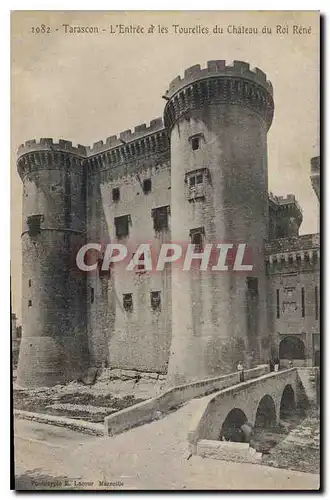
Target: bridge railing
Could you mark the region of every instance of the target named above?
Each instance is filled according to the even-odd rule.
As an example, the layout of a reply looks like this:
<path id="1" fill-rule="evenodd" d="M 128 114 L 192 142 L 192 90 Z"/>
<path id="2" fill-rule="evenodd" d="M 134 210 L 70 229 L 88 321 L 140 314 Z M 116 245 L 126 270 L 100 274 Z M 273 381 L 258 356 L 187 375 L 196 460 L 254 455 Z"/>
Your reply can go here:
<path id="1" fill-rule="evenodd" d="M 200 397 L 213 392 L 218 391 L 239 383 L 239 372 L 233 373 L 174 387 L 167 390 L 155 397 L 142 402 L 120 411 L 104 418 L 104 427 L 105 435 L 110 436 L 115 435 L 137 426 L 154 420 L 160 417 L 160 415 L 165 413 L 185 402 L 197 397 Z M 259 365 L 258 367 L 245 371 L 245 381 L 269 373 L 269 365 Z"/>
<path id="2" fill-rule="evenodd" d="M 196 453 L 196 448 L 198 440 L 203 439 L 207 439 L 209 427 L 209 416 L 212 415 L 213 409 L 213 403 L 217 400 L 233 395 L 236 395 L 240 392 L 246 391 L 250 387 L 257 386 L 272 378 L 287 378 L 290 373 L 297 375 L 297 368 L 291 368 L 289 369 L 281 370 L 277 372 L 273 372 L 265 374 L 261 374 L 256 378 L 225 388 L 212 395 L 205 405 L 201 406 L 193 418 L 188 435 L 188 439 L 190 451 L 194 454 Z"/>

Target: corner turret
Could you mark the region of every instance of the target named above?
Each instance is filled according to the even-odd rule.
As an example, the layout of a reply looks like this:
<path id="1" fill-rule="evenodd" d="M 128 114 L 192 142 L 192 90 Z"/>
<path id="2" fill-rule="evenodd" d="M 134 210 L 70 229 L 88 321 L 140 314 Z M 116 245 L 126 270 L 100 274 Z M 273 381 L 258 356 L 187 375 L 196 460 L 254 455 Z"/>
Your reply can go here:
<path id="1" fill-rule="evenodd" d="M 17 168 L 23 182 L 23 214 L 22 243 L 23 269 L 22 292 L 22 338 L 19 357 L 17 383 L 23 387 L 49 386 L 77 379 L 88 362 L 88 350 L 86 332 L 86 309 L 85 305 L 86 289 L 85 276 L 76 268 L 75 260 L 76 252 L 85 241 L 86 221 L 86 175 L 85 160 L 86 150 L 83 146 L 73 147 L 71 142 L 60 140 L 57 144 L 51 139 L 40 139 L 40 142 L 29 141 L 18 148 Z"/>
<path id="2" fill-rule="evenodd" d="M 298 237 L 299 233 L 299 229 L 303 219 L 302 210 L 293 194 L 289 194 L 286 196 L 275 196 L 270 191 L 269 198 L 269 240 L 280 238 L 285 238 Z"/>

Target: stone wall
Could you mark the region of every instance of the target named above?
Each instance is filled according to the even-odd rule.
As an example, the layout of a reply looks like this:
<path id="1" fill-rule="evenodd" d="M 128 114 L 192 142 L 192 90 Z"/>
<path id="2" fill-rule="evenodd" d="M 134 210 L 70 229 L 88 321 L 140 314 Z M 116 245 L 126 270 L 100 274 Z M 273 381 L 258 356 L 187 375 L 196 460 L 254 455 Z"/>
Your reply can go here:
<path id="1" fill-rule="evenodd" d="M 298 243 L 292 242 L 290 251 L 290 241 L 281 253 L 279 246 L 277 254 L 273 254 L 273 261 L 268 263 L 268 280 L 269 284 L 268 307 L 268 315 L 271 335 L 273 339 L 274 351 L 278 356 L 280 342 L 288 336 L 295 336 L 303 342 L 305 347 L 305 362 L 307 366 L 313 366 L 315 362 L 315 353 L 319 350 L 320 320 L 320 290 L 319 251 L 315 237 L 314 243 L 309 250 L 299 250 Z M 300 257 L 304 253 L 304 260 Z M 300 238 L 294 240 L 299 242 Z"/>
<path id="2" fill-rule="evenodd" d="M 172 270 L 172 307 L 173 334 L 169 372 L 175 384 L 231 371 L 241 356 L 245 362 L 252 351 L 259 357 L 261 337 L 266 333 L 266 276 L 262 247 L 268 233 L 267 153 L 267 126 L 260 118 L 249 110 L 239 106 L 220 105 L 195 110 L 174 124 L 171 135 L 171 157 L 172 187 L 171 191 L 172 235 L 174 241 L 190 241 L 189 231 L 202 226 L 204 243 L 247 243 L 253 254 L 253 271 L 246 272 L 182 271 L 178 268 Z M 191 201 L 187 195 L 186 175 L 199 169 L 207 169 L 208 175 L 205 181 L 205 198 Z M 258 293 L 253 300 L 247 286 L 248 277 L 258 278 Z M 199 150 L 192 150 L 190 138 L 198 134 L 202 136 Z"/>
<path id="3" fill-rule="evenodd" d="M 105 435 L 115 435 L 138 425 L 160 418 L 170 410 L 189 400 L 238 384 L 240 376 L 238 372 L 213 378 L 202 380 L 188 384 L 172 387 L 155 397 L 111 415 L 104 418 L 105 431 Z M 247 371 L 246 370 L 245 375 L 247 380 L 263 375 L 269 371 L 269 367 L 265 364 Z"/>
<path id="4" fill-rule="evenodd" d="M 170 203 L 170 191 L 171 187 L 169 163 L 160 156 L 152 160 L 156 165 L 149 166 L 132 164 L 129 169 L 130 173 L 119 178 L 111 171 L 93 175 L 94 181 L 89 182 L 89 198 L 88 217 L 90 241 L 104 244 L 118 242 L 128 247 L 128 255 L 123 263 L 115 264 L 111 269 L 111 276 L 101 275 L 97 272 L 88 276 L 89 297 L 87 299 L 89 340 L 96 363 L 104 362 L 112 368 L 149 372 L 166 373 L 171 335 L 171 283 L 169 266 L 162 272 L 140 270 L 136 268 L 127 272 L 126 267 L 139 245 L 143 243 L 151 246 L 153 260 L 157 257 L 161 244 L 171 241 L 171 226 L 170 209 L 168 218 L 169 224 L 168 228 L 159 232 L 155 231 L 152 215 L 152 210 L 159 207 L 168 207 Z M 114 218 L 129 215 L 129 236 L 117 239 Z M 151 292 L 160 292 L 160 306 L 154 310 L 151 305 Z M 131 311 L 126 311 L 123 302 L 124 294 L 132 294 L 133 307 Z M 146 194 L 143 189 L 143 182 L 147 179 L 151 179 L 151 191 Z M 119 200 L 113 201 L 113 192 L 115 188 L 119 189 Z M 93 292 L 93 304 L 90 300 Z"/>

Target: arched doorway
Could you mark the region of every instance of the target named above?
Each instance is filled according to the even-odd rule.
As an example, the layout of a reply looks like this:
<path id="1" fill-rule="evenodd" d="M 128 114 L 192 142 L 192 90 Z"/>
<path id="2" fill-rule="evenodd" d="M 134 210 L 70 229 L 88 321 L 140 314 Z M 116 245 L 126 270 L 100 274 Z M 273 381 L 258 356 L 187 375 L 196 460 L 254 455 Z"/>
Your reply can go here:
<path id="1" fill-rule="evenodd" d="M 257 410 L 255 422 L 255 427 L 270 427 L 276 425 L 276 411 L 274 402 L 272 397 L 266 394 L 260 401 Z"/>
<path id="2" fill-rule="evenodd" d="M 285 386 L 285 387 L 282 394 L 280 406 L 280 419 L 284 419 L 288 417 L 296 407 L 295 399 L 295 395 L 292 386 L 289 384 Z"/>
<path id="3" fill-rule="evenodd" d="M 305 360 L 305 346 L 303 341 L 295 336 L 287 336 L 281 340 L 279 347 L 279 355 L 280 359 L 294 360 L 295 359 L 301 360 Z"/>
<path id="4" fill-rule="evenodd" d="M 220 440 L 223 440 L 237 442 L 245 442 L 245 435 L 241 428 L 241 426 L 247 422 L 247 418 L 244 412 L 237 408 L 233 408 L 228 414 L 222 426 L 220 434 Z"/>

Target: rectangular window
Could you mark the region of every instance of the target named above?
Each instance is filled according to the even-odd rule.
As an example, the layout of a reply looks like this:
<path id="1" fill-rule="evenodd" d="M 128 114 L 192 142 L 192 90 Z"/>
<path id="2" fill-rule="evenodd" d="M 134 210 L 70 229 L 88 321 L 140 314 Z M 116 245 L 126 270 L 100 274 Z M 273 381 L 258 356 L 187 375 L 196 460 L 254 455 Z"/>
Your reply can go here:
<path id="1" fill-rule="evenodd" d="M 94 303 L 94 289 L 95 288 L 91 287 L 91 303 Z"/>
<path id="2" fill-rule="evenodd" d="M 28 307 L 31 307 L 32 305 L 32 300 L 28 300 Z"/>
<path id="3" fill-rule="evenodd" d="M 127 294 L 123 294 L 123 304 L 124 310 L 128 312 L 132 312 L 133 310 L 133 301 L 132 294 L 130 293 L 125 293 Z"/>
<path id="4" fill-rule="evenodd" d="M 29 279 L 28 284 L 29 287 L 31 287 L 32 281 L 31 283 L 31 279 Z"/>
<path id="5" fill-rule="evenodd" d="M 120 200 L 120 189 L 118 188 L 113 188 L 112 191 L 112 200 L 115 201 L 115 202 Z"/>
<path id="6" fill-rule="evenodd" d="M 129 235 L 129 231 L 130 215 L 123 215 L 125 216 L 116 217 L 114 220 L 116 231 L 116 236 L 118 239 L 126 237 Z"/>
<path id="7" fill-rule="evenodd" d="M 247 277 L 246 279 L 247 287 L 248 291 L 254 293 L 254 294 L 258 294 L 258 278 L 254 277 Z"/>
<path id="8" fill-rule="evenodd" d="M 40 233 L 41 229 L 41 223 L 43 220 L 43 215 L 39 214 L 37 215 L 32 215 L 27 217 L 28 232 L 30 236 L 35 236 Z"/>
<path id="9" fill-rule="evenodd" d="M 197 252 L 201 252 L 203 248 L 204 244 L 204 233 L 205 235 L 204 227 L 199 227 L 201 228 L 197 228 L 190 230 L 190 234 L 191 244 L 195 245 L 194 251 Z"/>
<path id="10" fill-rule="evenodd" d="M 276 308 L 277 312 L 276 316 L 278 320 L 280 317 L 280 292 L 278 288 L 276 291 Z"/>
<path id="11" fill-rule="evenodd" d="M 155 232 L 159 232 L 167 230 L 169 226 L 168 225 L 168 218 L 170 211 L 170 207 L 168 206 L 162 206 L 164 207 L 159 207 L 151 210 L 151 215 L 153 219 L 153 223 Z"/>
<path id="12" fill-rule="evenodd" d="M 201 168 L 203 169 L 198 169 L 190 171 L 185 173 L 186 195 L 190 202 L 203 199 L 206 197 L 208 186 L 210 179 L 210 174 L 208 168 Z"/>
<path id="13" fill-rule="evenodd" d="M 302 316 L 304 319 L 305 315 L 305 290 L 303 286 L 301 289 L 301 304 Z"/>
<path id="14" fill-rule="evenodd" d="M 315 319 L 318 320 L 319 318 L 319 314 L 318 297 L 318 288 L 319 287 L 315 286 Z"/>
<path id="15" fill-rule="evenodd" d="M 153 310 L 160 310 L 161 300 L 160 291 L 152 291 L 150 295 L 151 301 L 151 306 Z"/>
<path id="16" fill-rule="evenodd" d="M 152 184 L 151 179 L 145 179 L 143 182 L 143 190 L 144 194 L 146 194 L 150 192 L 151 192 Z"/>

